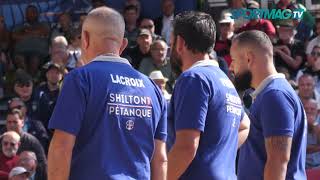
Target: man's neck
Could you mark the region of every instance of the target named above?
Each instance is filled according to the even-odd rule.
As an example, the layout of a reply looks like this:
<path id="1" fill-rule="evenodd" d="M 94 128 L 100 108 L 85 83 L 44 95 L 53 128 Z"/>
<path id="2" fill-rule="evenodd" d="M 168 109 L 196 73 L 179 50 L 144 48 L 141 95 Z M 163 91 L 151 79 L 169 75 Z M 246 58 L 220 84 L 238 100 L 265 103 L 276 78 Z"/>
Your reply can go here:
<path id="1" fill-rule="evenodd" d="M 49 82 L 46 84 L 48 85 L 48 89 L 51 91 L 55 91 L 55 90 L 59 89 L 59 84 L 58 83 L 54 84 Z"/>
<path id="2" fill-rule="evenodd" d="M 189 54 L 185 56 L 185 59 L 183 63 L 182 70 L 182 71 L 186 71 L 188 69 L 195 63 L 202 60 L 208 60 L 210 59 L 209 54 L 205 53 L 196 53 L 198 54 L 189 53 Z"/>
<path id="3" fill-rule="evenodd" d="M 261 67 L 257 72 L 253 72 L 252 80 L 252 84 L 251 84 L 254 89 L 257 89 L 262 82 L 264 80 L 271 75 L 273 75 L 278 74 L 278 73 L 274 67 L 270 65 L 270 66 L 264 69 L 264 71 Z"/>
<path id="4" fill-rule="evenodd" d="M 132 32 L 135 28 L 136 30 L 136 24 L 128 24 L 125 26 L 127 26 L 126 30 L 127 28 L 127 31 Z"/>

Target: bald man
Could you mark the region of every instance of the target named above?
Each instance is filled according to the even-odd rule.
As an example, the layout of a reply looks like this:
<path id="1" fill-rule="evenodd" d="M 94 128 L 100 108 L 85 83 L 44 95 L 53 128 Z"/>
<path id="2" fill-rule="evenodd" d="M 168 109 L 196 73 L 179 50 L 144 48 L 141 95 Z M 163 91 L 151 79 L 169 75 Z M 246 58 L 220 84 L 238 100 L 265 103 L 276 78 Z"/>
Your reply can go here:
<path id="1" fill-rule="evenodd" d="M 297 95 L 285 78 L 283 74 L 278 74 L 273 63 L 273 49 L 271 41 L 264 32 L 254 30 L 241 33 L 233 39 L 231 49 L 232 65 L 235 76 L 235 85 L 240 90 L 244 90 L 250 87 L 255 89 L 252 95 L 253 99 L 253 103 L 250 108 L 250 115 L 251 123 L 250 132 L 247 140 L 240 150 L 238 169 L 238 180 L 286 180 L 299 180 L 306 179 L 305 171 L 306 143 L 307 126 L 306 117 L 303 106 Z"/>
<path id="2" fill-rule="evenodd" d="M 48 166 L 49 180 L 83 180 L 136 179 L 166 179 L 166 164 L 167 160 L 165 144 L 167 128 L 166 119 L 166 102 L 158 88 L 149 78 L 135 70 L 126 59 L 120 58 L 120 55 L 127 45 L 127 41 L 124 37 L 125 24 L 121 15 L 114 10 L 106 7 L 101 7 L 90 11 L 83 25 L 82 36 L 82 54 L 86 65 L 70 72 L 65 78 L 63 86 L 54 111 L 49 123 L 49 128 L 56 129 L 49 149 Z"/>

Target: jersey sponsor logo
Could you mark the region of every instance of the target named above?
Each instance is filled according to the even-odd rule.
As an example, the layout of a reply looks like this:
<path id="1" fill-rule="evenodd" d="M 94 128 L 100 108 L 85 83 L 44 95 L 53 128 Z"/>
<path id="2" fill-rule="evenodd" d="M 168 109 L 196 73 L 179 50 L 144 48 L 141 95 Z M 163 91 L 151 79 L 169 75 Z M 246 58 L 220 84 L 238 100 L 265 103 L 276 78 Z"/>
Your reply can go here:
<path id="1" fill-rule="evenodd" d="M 141 79 L 134 78 L 128 77 L 117 75 L 110 74 L 110 77 L 112 81 L 112 83 L 119 84 L 127 86 L 139 87 L 143 87 L 144 88 L 145 86 L 143 80 Z"/>
<path id="2" fill-rule="evenodd" d="M 108 106 L 108 113 L 111 115 L 116 115 L 130 117 L 151 118 L 152 116 L 152 105 L 151 98 L 148 96 L 144 96 L 128 95 L 124 94 L 110 93 L 109 96 L 107 104 Z"/>
<path id="3" fill-rule="evenodd" d="M 237 115 L 237 116 L 241 116 L 242 112 L 242 108 L 241 99 L 237 96 L 227 93 L 226 94 L 226 109 L 228 113 L 231 113 Z"/>

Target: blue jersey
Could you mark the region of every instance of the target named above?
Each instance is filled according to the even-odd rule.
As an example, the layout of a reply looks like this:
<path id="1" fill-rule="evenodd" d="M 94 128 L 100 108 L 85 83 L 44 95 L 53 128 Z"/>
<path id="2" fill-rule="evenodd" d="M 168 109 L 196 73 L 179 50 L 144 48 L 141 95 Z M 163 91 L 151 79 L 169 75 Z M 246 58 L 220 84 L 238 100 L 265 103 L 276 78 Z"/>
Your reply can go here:
<path id="1" fill-rule="evenodd" d="M 240 150 L 238 169 L 238 180 L 263 180 L 264 169 L 267 158 L 265 147 L 265 139 L 272 136 L 287 136 L 292 137 L 292 144 L 290 160 L 287 167 L 286 179 L 291 180 L 302 180 L 306 179 L 305 172 L 306 147 L 307 127 L 306 116 L 304 112 L 303 106 L 296 93 L 284 77 L 284 75 L 278 74 L 267 77 L 261 84 L 254 93 L 253 95 L 255 99 L 250 108 L 250 114 L 249 116 L 251 121 L 250 132 L 247 140 Z"/>
<path id="2" fill-rule="evenodd" d="M 187 169 L 180 179 L 211 179 L 216 180 L 226 179 L 224 180 L 236 179 L 235 174 L 235 162 L 237 150 L 238 138 L 238 131 L 239 125 L 244 113 L 240 99 L 233 85 L 226 75 L 219 68 L 217 64 L 214 60 L 205 60 L 198 62 L 188 70 L 181 74 L 175 86 L 173 96 L 171 100 L 169 119 L 173 119 L 168 122 L 174 122 L 176 131 L 187 129 L 195 129 L 201 132 L 199 145 L 195 157 Z"/>
<path id="3" fill-rule="evenodd" d="M 154 149 L 154 138 L 165 142 L 166 138 L 166 120 L 166 102 L 157 86 L 146 76 L 133 69 L 126 59 L 104 56 L 99 56 L 94 61 L 83 67 L 71 71 L 65 78 L 64 83 L 53 114 L 49 123 L 49 127 L 53 129 L 58 129 L 77 136 L 73 151 L 70 174 L 70 180 L 84 180 L 135 179 L 150 179 L 150 164 Z"/>

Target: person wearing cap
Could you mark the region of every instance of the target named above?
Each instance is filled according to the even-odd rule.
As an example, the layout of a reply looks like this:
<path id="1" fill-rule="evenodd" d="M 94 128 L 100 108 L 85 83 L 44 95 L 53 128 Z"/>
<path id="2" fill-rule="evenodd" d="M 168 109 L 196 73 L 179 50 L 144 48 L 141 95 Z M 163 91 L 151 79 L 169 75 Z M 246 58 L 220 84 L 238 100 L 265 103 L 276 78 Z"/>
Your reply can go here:
<path id="1" fill-rule="evenodd" d="M 125 6 L 123 10 L 123 16 L 125 20 L 126 26 L 125 36 L 128 40 L 128 47 L 134 47 L 136 44 L 137 37 L 139 32 L 138 23 L 139 14 L 138 7 L 134 5 L 127 5 L 129 6 Z"/>
<path id="2" fill-rule="evenodd" d="M 171 93 L 170 95 L 166 89 L 166 84 L 168 80 L 168 78 L 164 77 L 161 71 L 159 70 L 155 70 L 150 73 L 149 78 L 153 80 L 160 89 L 165 99 L 169 102 L 171 98 Z"/>
<path id="3" fill-rule="evenodd" d="M 274 26 L 271 21 L 270 21 L 266 19 L 261 19 L 258 17 L 256 18 L 250 19 L 250 21 L 239 29 L 239 30 L 236 31 L 236 33 L 240 33 L 244 31 L 253 30 L 259 30 L 265 32 L 272 40 L 276 35 L 276 31 Z M 260 8 L 260 4 L 257 2 L 252 0 L 247 3 L 247 9 L 251 10 L 258 9 Z"/>
<path id="4" fill-rule="evenodd" d="M 219 28 L 220 32 L 219 37 L 216 42 L 215 47 L 214 49 L 217 55 L 218 56 L 224 58 L 225 61 L 227 62 L 228 66 L 230 65 L 232 60 L 231 59 L 230 54 L 231 40 L 234 34 L 234 19 L 231 18 L 232 14 L 228 12 L 226 12 L 221 15 L 221 19 L 219 21 Z"/>
<path id="5" fill-rule="evenodd" d="M 125 23 L 123 17 L 116 10 L 106 7 L 101 7 L 91 11 L 84 22 L 82 29 L 82 54 L 86 65 L 72 71 L 65 76 L 62 88 L 53 113 L 49 122 L 49 128 L 55 130 L 50 146 L 48 156 L 48 180 L 98 180 L 121 179 L 141 179 L 146 180 L 153 179 L 166 180 L 167 162 L 165 143 L 167 134 L 166 102 L 160 90 L 151 79 L 134 69 L 127 59 L 120 57 L 128 42 L 124 37 L 125 29 Z"/>
<path id="6" fill-rule="evenodd" d="M 0 180 L 5 180 L 8 178 L 8 174 L 12 168 L 13 168 L 17 165 L 18 161 L 19 158 L 17 154 L 20 144 L 20 135 L 13 131 L 7 131 L 9 132 L 5 132 L 0 138 L 1 142 L 0 162 Z"/>
<path id="7" fill-rule="evenodd" d="M 39 170 L 38 165 L 37 158 L 34 152 L 30 151 L 24 151 L 20 153 L 19 156 L 18 166 L 24 167 L 30 174 L 30 180 L 47 180 L 46 173 L 44 174 L 40 171 Z"/>
<path id="8" fill-rule="evenodd" d="M 138 70 L 142 73 L 148 76 L 152 71 L 156 70 L 160 70 L 165 77 L 169 78 L 169 82 L 167 84 L 167 90 L 172 93 L 172 88 L 174 81 L 174 79 L 169 60 L 167 57 L 167 49 L 168 49 L 167 45 L 164 40 L 157 40 L 152 43 L 150 50 L 151 52 L 151 57 L 144 58 L 142 61 Z"/>
<path id="9" fill-rule="evenodd" d="M 131 61 L 132 66 L 136 69 L 138 69 L 142 60 L 143 59 L 151 56 L 150 53 L 150 49 L 152 42 L 152 36 L 151 32 L 147 29 L 140 29 L 138 35 L 137 40 L 137 44 L 136 46 L 132 48 L 128 47 L 123 54 L 124 54 L 123 56 L 127 57 L 132 60 Z"/>
<path id="10" fill-rule="evenodd" d="M 154 21 L 152 19 L 146 18 L 142 18 L 140 22 L 139 27 L 141 29 L 147 29 L 151 32 L 153 41 L 155 40 L 159 40 L 160 39 L 164 40 L 164 38 L 159 35 L 155 33 L 155 28 Z"/>
<path id="11" fill-rule="evenodd" d="M 23 167 L 18 166 L 18 167 L 13 168 L 10 172 L 9 175 L 9 179 L 7 180 L 29 180 L 30 173 Z"/>
<path id="12" fill-rule="evenodd" d="M 302 68 L 303 63 L 305 59 L 304 45 L 305 44 L 300 41 L 295 39 L 295 34 L 296 32 L 294 24 L 292 19 L 286 19 L 288 20 L 283 20 L 279 21 L 277 28 L 278 40 L 278 42 L 274 44 L 274 56 L 275 66 L 278 67 L 284 67 L 288 69 L 290 76 L 292 80 L 296 75 L 299 69 Z"/>
<path id="13" fill-rule="evenodd" d="M 35 92 L 38 102 L 39 107 L 38 108 L 36 114 L 37 119 L 41 121 L 46 128 L 48 127 L 48 123 L 51 116 L 57 100 L 58 96 L 60 92 L 60 87 L 64 74 L 64 68 L 58 64 L 50 62 L 45 66 L 45 68 L 46 82 L 38 87 L 36 88 Z M 47 130 L 49 134 L 49 138 L 51 138 L 52 134 L 52 133 L 48 128 Z"/>

